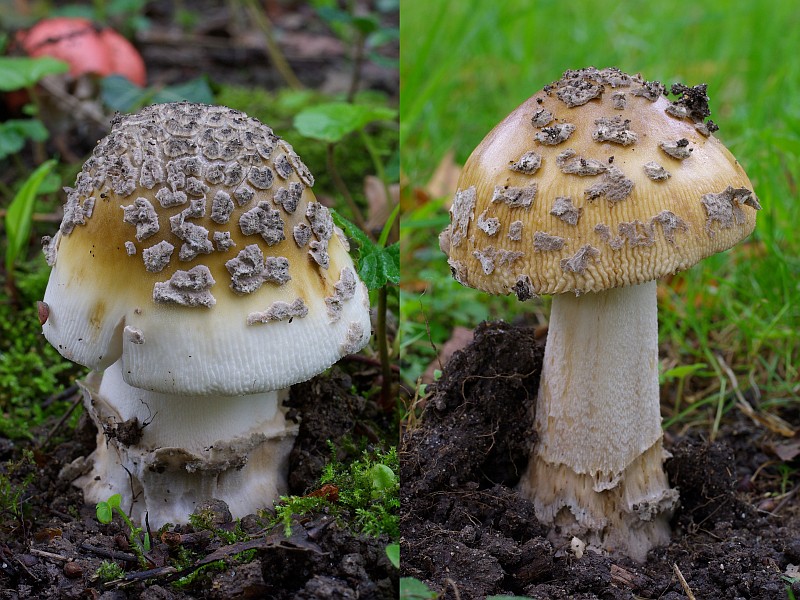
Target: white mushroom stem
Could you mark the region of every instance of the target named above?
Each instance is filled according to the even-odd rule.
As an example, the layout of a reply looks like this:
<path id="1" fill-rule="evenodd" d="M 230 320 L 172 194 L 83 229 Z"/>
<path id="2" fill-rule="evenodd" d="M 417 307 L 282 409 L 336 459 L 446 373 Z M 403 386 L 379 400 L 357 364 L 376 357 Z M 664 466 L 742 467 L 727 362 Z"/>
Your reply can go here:
<path id="1" fill-rule="evenodd" d="M 299 426 L 286 420 L 282 403 L 289 389 L 242 396 L 182 396 L 157 393 L 133 387 L 124 382 L 119 361 L 101 373 L 93 372 L 82 384 L 86 409 L 98 428 L 97 448 L 89 458 L 91 470 L 76 480 L 75 484 L 83 488 L 86 502 L 96 503 L 118 492 L 123 496 L 123 509 L 131 509 L 133 521 L 143 523 L 146 509 L 151 529 L 165 524 L 185 522 L 198 504 L 211 498 L 221 499 L 227 503 L 234 517 L 240 517 L 265 507 L 287 489 L 288 458 Z M 118 425 L 135 418 L 142 427 L 140 439 L 132 441 L 123 434 Z"/>
<path id="2" fill-rule="evenodd" d="M 538 520 L 554 526 L 553 535 L 567 540 L 574 535 L 603 548 L 643 561 L 649 548 L 669 540 L 668 518 L 677 500 L 677 491 L 670 489 L 664 472 L 658 377 L 658 347 L 656 283 L 652 282 L 579 296 L 565 294 L 554 296 L 536 411 L 537 443 L 527 471 L 520 484 L 521 492 L 533 498 Z"/>

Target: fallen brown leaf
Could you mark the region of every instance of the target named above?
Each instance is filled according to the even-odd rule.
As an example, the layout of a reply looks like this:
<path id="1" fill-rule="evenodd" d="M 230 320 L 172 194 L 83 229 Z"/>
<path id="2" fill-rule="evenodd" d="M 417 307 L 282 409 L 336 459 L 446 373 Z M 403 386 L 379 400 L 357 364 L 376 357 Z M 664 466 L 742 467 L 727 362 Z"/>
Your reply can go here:
<path id="1" fill-rule="evenodd" d="M 367 228 L 371 231 L 380 231 L 388 219 L 392 211 L 399 201 L 400 191 L 399 184 L 388 185 L 388 189 L 390 197 L 387 197 L 387 188 L 383 183 L 380 178 L 372 175 L 367 175 L 364 180 L 364 191 L 367 201 Z"/>
<path id="2" fill-rule="evenodd" d="M 738 409 L 755 422 L 765 427 L 773 432 L 788 438 L 793 438 L 796 434 L 795 428 L 783 419 L 776 415 L 769 412 L 756 410 L 745 400 L 739 399 L 737 405 Z"/>
<path id="3" fill-rule="evenodd" d="M 452 198 L 457 189 L 457 183 L 461 173 L 461 167 L 454 161 L 454 150 L 448 150 L 442 158 L 430 179 L 425 187 L 425 190 L 431 198 Z M 449 199 L 447 203 L 449 208 Z"/>
<path id="4" fill-rule="evenodd" d="M 786 441 L 771 444 L 771 449 L 782 461 L 787 462 L 800 455 L 800 439 L 796 437 L 794 439 Z"/>

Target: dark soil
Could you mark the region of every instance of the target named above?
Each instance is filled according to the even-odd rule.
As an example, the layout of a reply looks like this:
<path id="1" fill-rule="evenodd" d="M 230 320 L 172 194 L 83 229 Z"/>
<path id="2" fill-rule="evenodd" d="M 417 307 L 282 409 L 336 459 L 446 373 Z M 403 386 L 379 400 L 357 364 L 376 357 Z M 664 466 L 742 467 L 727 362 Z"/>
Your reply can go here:
<path id="1" fill-rule="evenodd" d="M 128 541 L 126 526 L 117 518 L 108 526 L 98 523 L 93 507 L 84 505 L 81 492 L 59 477 L 60 470 L 73 459 L 93 451 L 95 430 L 85 418 L 70 441 L 35 451 L 35 464 L 15 473 L 11 482 L 18 486 L 28 472 L 35 471 L 33 483 L 25 490 L 23 519 L 4 513 L 0 522 L 0 598 L 83 598 L 111 600 L 133 598 L 153 600 L 259 598 L 347 598 L 388 599 L 397 597 L 398 571 L 389 561 L 384 549 L 391 540 L 355 534 L 343 523 L 326 514 L 302 517 L 293 526 L 291 536 L 285 538 L 283 525 L 270 526 L 269 519 L 253 514 L 240 519 L 247 539 L 229 544 L 207 529 L 196 531 L 189 525 L 173 527 L 166 532 L 153 532 L 153 549 L 146 554 L 147 569 L 139 565 Z M 387 426 L 386 417 L 376 410 L 375 403 L 353 393 L 354 380 L 336 368 L 332 373 L 293 387 L 289 402 L 302 424 L 290 461 L 291 492 L 299 494 L 313 492 L 322 467 L 330 458 L 329 440 L 340 448 L 346 435 L 356 440 L 358 428 Z M 126 569 L 124 579 L 108 584 L 96 579 L 95 574 L 103 559 L 112 559 Z M 225 505 L 208 505 L 220 530 L 233 531 L 235 526 Z M 23 447 L 0 439 L 0 462 L 19 461 Z M 217 560 L 223 561 L 205 570 L 182 589 L 170 584 Z M 174 562 L 190 554 L 186 569 L 175 569 Z"/>
<path id="2" fill-rule="evenodd" d="M 522 595 L 538 599 L 676 599 L 689 597 L 675 573 L 679 570 L 697 599 L 786 599 L 788 585 L 782 577 L 788 565 L 800 563 L 800 519 L 796 502 L 770 507 L 777 515 L 756 508 L 761 498 L 780 491 L 771 478 L 763 477 L 769 434 L 735 410 L 729 413 L 714 444 L 693 431 L 682 437 L 667 435 L 666 445 L 673 455 L 666 465 L 672 486 L 679 488 L 682 502 L 674 518 L 672 543 L 652 550 L 644 564 L 587 551 L 580 560 L 546 540 L 547 529 L 536 521 L 532 504 L 513 491 L 535 439 L 531 406 L 536 397 L 544 340 L 536 340 L 532 329 L 497 323 L 484 323 L 476 329 L 474 343 L 455 355 L 432 390 L 419 425 L 404 434 L 401 446 L 402 575 L 419 579 L 449 599 L 478 599 L 494 594 Z M 800 598 L 800 584 L 791 584 L 794 595 Z"/>

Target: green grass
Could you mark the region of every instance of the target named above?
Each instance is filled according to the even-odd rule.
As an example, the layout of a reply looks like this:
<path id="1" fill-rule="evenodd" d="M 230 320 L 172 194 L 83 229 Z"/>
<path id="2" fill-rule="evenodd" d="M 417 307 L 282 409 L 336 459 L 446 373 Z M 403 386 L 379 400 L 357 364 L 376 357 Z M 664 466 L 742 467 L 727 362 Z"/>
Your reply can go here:
<path id="1" fill-rule="evenodd" d="M 568 68 L 614 66 L 668 83 L 708 84 L 713 119 L 722 127 L 717 134 L 745 168 L 765 209 L 759 213 L 756 232 L 750 242 L 706 260 L 660 286 L 660 334 L 663 369 L 705 362 L 708 366 L 686 380 L 681 421 L 702 423 L 713 430 L 715 417 L 735 404 L 729 366 L 742 390 L 758 387 L 763 407 L 797 402 L 800 355 L 796 338 L 800 325 L 800 241 L 794 229 L 800 218 L 796 176 L 800 173 L 800 105 L 794 100 L 800 91 L 800 67 L 791 33 L 800 25 L 800 15 L 791 1 L 738 4 L 734 10 L 723 0 L 699 3 L 514 1 L 510 2 L 403 0 L 401 28 L 401 137 L 405 211 L 402 218 L 402 265 L 401 324 L 405 379 L 412 382 L 434 355 L 429 338 L 439 346 L 456 324 L 471 327 L 484 318 L 513 318 L 525 312 L 540 314 L 534 321 L 547 317 L 547 301 L 522 303 L 466 289 L 451 280 L 445 259 L 436 245 L 436 236 L 447 223 L 446 197 L 421 200 L 416 190 L 423 188 L 449 149 L 461 165 L 488 131 L 517 106 Z M 674 395 L 678 381 L 668 382 L 667 396 Z"/>

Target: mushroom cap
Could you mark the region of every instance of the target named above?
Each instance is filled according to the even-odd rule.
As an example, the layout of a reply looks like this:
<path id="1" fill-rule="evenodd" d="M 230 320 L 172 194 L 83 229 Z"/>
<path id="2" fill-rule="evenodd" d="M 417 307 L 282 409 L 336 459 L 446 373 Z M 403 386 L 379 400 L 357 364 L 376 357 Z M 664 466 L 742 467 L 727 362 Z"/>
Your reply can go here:
<path id="1" fill-rule="evenodd" d="M 22 31 L 17 34 L 17 40 L 30 57 L 50 56 L 69 63 L 71 75 L 78 76 L 87 73 L 94 73 L 103 76 L 119 73 L 138 86 L 146 86 L 146 67 L 143 59 L 134 46 L 124 37 L 111 28 L 99 28 L 91 20 L 79 17 L 54 17 L 41 20 L 27 31 Z"/>
<path id="2" fill-rule="evenodd" d="M 121 358 L 124 379 L 129 385 L 162 393 L 205 395 L 240 395 L 279 389 L 305 380 L 365 345 L 371 333 L 367 290 L 357 276 L 340 231 L 334 227 L 329 211 L 314 199 L 312 175 L 290 146 L 257 120 L 229 108 L 186 103 L 154 105 L 114 121 L 111 133 L 100 141 L 78 175 L 75 188 L 66 188 L 67 200 L 59 233 L 45 241 L 45 254 L 53 267 L 44 299 L 50 311 L 42 332 L 64 357 L 94 369 L 104 369 Z"/>
<path id="3" fill-rule="evenodd" d="M 592 67 L 570 72 L 523 103 L 491 131 L 469 157 L 462 172 L 451 211 L 451 226 L 439 237 L 454 276 L 462 284 L 496 294 L 516 293 L 522 301 L 535 294 L 584 293 L 637 284 L 688 268 L 702 259 L 733 246 L 752 232 L 759 204 L 747 175 L 729 151 L 710 133 L 717 129 L 712 121 L 704 122 L 709 113 L 705 86 L 672 86 L 677 100 L 667 100 L 664 86 L 611 68 L 599 70 Z"/>

